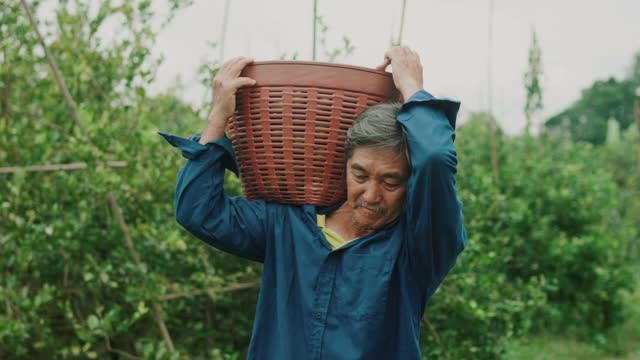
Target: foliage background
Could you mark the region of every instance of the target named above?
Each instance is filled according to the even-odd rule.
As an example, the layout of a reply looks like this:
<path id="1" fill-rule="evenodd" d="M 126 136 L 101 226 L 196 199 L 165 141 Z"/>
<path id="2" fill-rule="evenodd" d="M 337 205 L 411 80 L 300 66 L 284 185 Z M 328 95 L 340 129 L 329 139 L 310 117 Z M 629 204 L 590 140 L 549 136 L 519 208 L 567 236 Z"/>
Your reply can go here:
<path id="1" fill-rule="evenodd" d="M 203 128 L 202 111 L 180 102 L 171 92 L 151 98 L 146 92 L 160 60 L 149 55 L 158 29 L 153 26 L 150 1 L 102 2 L 97 8 L 82 1 L 60 1 L 54 22 L 40 24 L 50 49 L 79 108 L 88 139 L 78 131 L 49 70 L 41 48 L 19 2 L 11 0 L 0 5 L 0 165 L 9 166 L 85 162 L 87 170 L 44 172 L 17 171 L 0 175 L 0 359 L 66 358 L 233 359 L 244 357 L 249 341 L 261 266 L 206 247 L 180 228 L 173 219 L 174 178 L 185 160 L 155 133 L 159 130 L 185 135 Z M 509 343 L 536 333 L 559 334 L 588 342 L 614 355 L 636 350 L 622 348 L 616 339 L 630 312 L 629 299 L 636 285 L 631 266 L 638 263 L 640 248 L 640 176 L 638 130 L 632 126 L 632 86 L 640 84 L 637 71 L 627 79 L 596 82 L 573 107 L 547 122 L 550 131 L 538 137 L 508 137 L 498 132 L 499 182 L 491 173 L 488 114 L 478 113 L 458 131 L 457 144 L 460 159 L 459 186 L 470 244 L 430 303 L 423 322 L 422 341 L 424 355 L 437 359 L 490 359 L 508 357 Z M 127 231 L 142 261 L 136 262 L 126 246 L 125 235 L 107 199 L 111 195 L 123 210 Z M 106 21 L 117 21 L 126 35 L 106 44 L 98 35 Z M 153 304 L 158 304 L 176 351 L 168 352 L 153 314 Z M 615 115 L 624 131 L 617 141 L 606 142 L 602 123 Z M 216 68 L 216 62 L 203 65 L 201 76 L 207 84 Z M 239 180 L 229 176 L 226 183 L 229 193 L 240 194 Z M 172 11 L 165 23 L 188 2 L 171 1 Z M 112 168 L 103 165 L 109 161 L 127 161 L 128 167 Z M 570 118 L 568 127 L 559 127 L 557 118 Z M 349 40 L 340 54 L 349 54 Z"/>

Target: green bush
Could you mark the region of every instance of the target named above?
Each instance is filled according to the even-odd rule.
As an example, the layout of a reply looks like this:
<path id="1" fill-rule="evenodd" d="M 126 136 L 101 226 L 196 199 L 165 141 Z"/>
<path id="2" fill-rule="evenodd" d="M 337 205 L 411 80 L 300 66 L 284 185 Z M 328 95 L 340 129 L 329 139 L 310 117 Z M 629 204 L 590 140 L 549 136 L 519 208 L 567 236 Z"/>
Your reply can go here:
<path id="1" fill-rule="evenodd" d="M 424 350 L 436 358 L 458 358 L 472 352 L 475 358 L 494 358 L 503 354 L 505 339 L 532 331 L 549 332 L 566 332 L 602 342 L 606 330 L 621 322 L 623 315 L 622 293 L 633 286 L 619 229 L 626 226 L 616 217 L 619 207 L 616 184 L 607 167 L 608 159 L 605 152 L 586 144 L 567 145 L 528 138 L 499 138 L 500 179 L 494 180 L 489 159 L 488 126 L 481 121 L 474 121 L 458 131 L 458 150 L 460 161 L 458 180 L 470 245 L 431 303 L 427 315 L 439 336 L 427 333 Z"/>

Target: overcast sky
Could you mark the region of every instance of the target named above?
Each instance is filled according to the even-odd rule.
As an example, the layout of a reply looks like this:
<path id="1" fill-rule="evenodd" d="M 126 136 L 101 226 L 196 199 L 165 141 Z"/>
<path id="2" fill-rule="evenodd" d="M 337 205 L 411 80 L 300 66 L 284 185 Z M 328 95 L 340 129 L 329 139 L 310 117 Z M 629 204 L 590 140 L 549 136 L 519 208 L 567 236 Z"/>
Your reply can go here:
<path id="1" fill-rule="evenodd" d="M 615 76 L 620 78 L 628 72 L 634 52 L 640 51 L 640 0 L 634 0 L 535 0 L 494 0 L 493 48 L 493 109 L 501 126 L 510 133 L 522 132 L 524 124 L 523 109 L 525 98 L 522 76 L 526 70 L 532 29 L 536 29 L 542 51 L 544 111 L 539 115 L 541 120 L 563 109 L 579 98 L 580 92 L 595 80 Z M 488 105 L 488 28 L 489 0 L 408 0 L 402 42 L 417 51 L 423 60 L 425 88 L 437 95 L 458 99 L 463 104 L 460 122 L 464 121 L 470 111 L 486 110 Z M 224 57 L 251 56 L 257 60 L 272 60 L 298 53 L 298 60 L 311 60 L 312 14 L 313 0 L 231 0 L 224 53 Z M 181 78 L 183 89 L 179 94 L 182 98 L 195 104 L 204 100 L 205 88 L 198 82 L 197 67 L 205 61 L 218 58 L 221 50 L 210 48 L 209 42 L 220 42 L 225 0 L 195 0 L 193 5 L 179 13 L 172 23 L 160 33 L 155 51 L 165 57 L 153 89 L 158 92 L 174 84 L 177 77 Z M 318 11 L 328 26 L 327 48 L 340 47 L 343 34 L 349 37 L 356 49 L 353 54 L 336 62 L 371 67 L 378 65 L 389 45 L 391 36 L 398 37 L 402 0 L 319 0 Z"/>

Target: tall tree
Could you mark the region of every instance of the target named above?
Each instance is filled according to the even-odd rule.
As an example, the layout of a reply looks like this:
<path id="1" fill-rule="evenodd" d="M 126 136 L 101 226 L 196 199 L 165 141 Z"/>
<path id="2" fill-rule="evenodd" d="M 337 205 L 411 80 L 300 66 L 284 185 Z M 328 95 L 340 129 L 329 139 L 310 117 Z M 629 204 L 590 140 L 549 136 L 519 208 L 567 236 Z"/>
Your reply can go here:
<path id="1" fill-rule="evenodd" d="M 528 68 L 524 76 L 524 82 L 526 93 L 526 103 L 524 109 L 526 120 L 526 126 L 525 130 L 527 135 L 529 136 L 533 115 L 543 109 L 542 96 L 542 91 L 540 79 L 543 71 L 541 57 L 541 50 L 538 41 L 535 29 L 532 29 L 532 43 L 530 48 L 528 58 Z"/>
<path id="2" fill-rule="evenodd" d="M 570 130 L 572 139 L 578 141 L 585 141 L 595 144 L 604 144 L 606 139 L 607 120 L 613 116 L 619 123 L 622 131 L 635 122 L 634 115 L 635 90 L 640 84 L 640 52 L 635 55 L 627 77 L 620 80 L 613 77 L 607 79 L 595 81 L 589 88 L 583 90 L 579 99 L 573 104 L 559 113 L 546 120 L 545 125 L 548 129 L 554 128 L 558 129 L 566 122 Z"/>
<path id="3" fill-rule="evenodd" d="M 607 120 L 612 117 L 619 121 L 622 130 L 627 129 L 634 121 L 633 111 L 634 107 L 634 92 L 635 86 L 631 80 L 618 80 L 612 77 L 606 80 L 595 81 L 590 88 L 583 90 L 580 99 L 566 109 L 546 121 L 546 127 L 551 128 L 560 126 L 564 121 L 568 122 L 573 141 L 584 141 L 602 145 L 606 139 Z"/>

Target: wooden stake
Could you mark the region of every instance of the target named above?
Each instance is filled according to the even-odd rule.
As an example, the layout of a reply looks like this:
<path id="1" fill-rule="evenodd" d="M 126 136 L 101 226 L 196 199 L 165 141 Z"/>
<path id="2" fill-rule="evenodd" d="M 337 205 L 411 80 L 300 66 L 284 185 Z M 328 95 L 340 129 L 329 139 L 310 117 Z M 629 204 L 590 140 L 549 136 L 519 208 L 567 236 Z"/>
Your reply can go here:
<path id="1" fill-rule="evenodd" d="M 489 25 L 488 34 L 488 78 L 487 82 L 488 88 L 488 113 L 490 125 L 490 131 L 491 161 L 494 178 L 497 184 L 499 180 L 499 169 L 497 153 L 496 134 L 497 128 L 494 116 L 493 117 L 492 90 L 492 61 L 493 39 L 493 16 L 494 2 L 493 0 L 489 0 L 489 16 L 488 27 Z"/>
<path id="2" fill-rule="evenodd" d="M 317 6 L 318 0 L 314 0 L 313 3 L 313 29 L 312 50 L 312 60 L 315 61 L 316 59 L 316 54 L 317 24 Z"/>
<path id="3" fill-rule="evenodd" d="M 638 169 L 640 172 L 640 86 L 636 91 L 637 98 L 636 99 L 634 103 L 634 111 L 635 119 L 637 127 L 638 147 Z"/>
<path id="4" fill-rule="evenodd" d="M 14 173 L 22 171 L 29 172 L 63 171 L 74 170 L 80 170 L 88 168 L 88 164 L 83 162 L 75 162 L 77 163 L 60 164 L 38 165 L 19 167 L 15 166 L 11 167 L 0 167 L 0 173 Z M 97 163 L 98 166 L 111 167 L 118 168 L 127 167 L 128 163 L 124 161 L 109 161 L 105 163 L 101 162 Z"/>
<path id="5" fill-rule="evenodd" d="M 221 63 L 224 63 L 224 56 L 225 44 L 226 32 L 228 21 L 230 2 L 230 0 L 226 0 L 225 3 L 224 11 L 224 15 L 221 34 L 220 43 L 220 52 L 219 59 Z"/>
<path id="6" fill-rule="evenodd" d="M 135 248 L 132 240 L 129 234 L 128 226 L 127 225 L 122 214 L 122 211 L 117 202 L 113 194 L 109 194 L 107 199 L 111 206 L 113 214 L 115 216 L 124 235 L 127 247 L 135 263 L 139 265 L 142 263 L 140 257 Z M 162 318 L 162 310 L 160 306 L 157 302 L 153 302 L 152 305 L 154 317 L 162 335 L 166 347 L 168 352 L 175 352 L 174 347 L 169 333 Z"/>
<path id="7" fill-rule="evenodd" d="M 405 16 L 406 4 L 407 0 L 403 0 L 402 7 L 401 16 L 399 33 L 397 41 L 397 46 L 401 46 L 402 44 L 402 39 L 404 23 Z"/>

